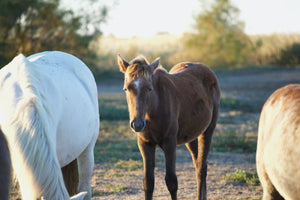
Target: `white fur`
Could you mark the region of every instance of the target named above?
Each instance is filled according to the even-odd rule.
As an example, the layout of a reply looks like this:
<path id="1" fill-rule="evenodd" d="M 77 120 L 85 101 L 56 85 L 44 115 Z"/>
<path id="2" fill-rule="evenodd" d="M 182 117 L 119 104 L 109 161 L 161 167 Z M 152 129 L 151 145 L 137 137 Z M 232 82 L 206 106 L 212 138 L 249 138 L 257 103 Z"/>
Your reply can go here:
<path id="1" fill-rule="evenodd" d="M 93 149 L 98 135 L 99 127 L 99 122 L 97 90 L 94 78 L 86 65 L 74 56 L 61 52 L 43 52 L 26 58 L 22 55 L 17 56 L 10 63 L 0 70 L 0 125 L 8 141 L 10 149 L 13 167 L 19 182 L 23 199 L 28 200 L 36 199 L 42 196 L 46 199 L 53 199 L 62 200 L 69 199 L 63 180 L 60 168 L 66 165 L 78 157 L 79 175 L 79 192 L 87 191 L 87 199 L 91 199 L 91 191 L 90 180 L 94 166 Z"/>
<path id="2" fill-rule="evenodd" d="M 140 89 L 140 81 L 142 80 L 138 79 L 134 81 L 133 82 L 133 83 L 135 86 L 138 92 Z"/>

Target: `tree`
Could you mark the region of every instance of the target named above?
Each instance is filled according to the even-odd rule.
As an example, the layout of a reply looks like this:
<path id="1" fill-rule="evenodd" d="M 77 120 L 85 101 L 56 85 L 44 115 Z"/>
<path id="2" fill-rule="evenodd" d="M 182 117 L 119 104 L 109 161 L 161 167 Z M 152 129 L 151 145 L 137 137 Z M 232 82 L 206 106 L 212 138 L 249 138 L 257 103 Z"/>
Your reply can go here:
<path id="1" fill-rule="evenodd" d="M 231 4 L 230 0 L 216 0 L 210 7 L 206 8 L 195 18 L 196 22 L 195 27 L 197 33 L 186 35 L 185 47 L 199 58 L 203 62 L 211 66 L 217 66 L 221 67 L 228 66 L 235 66 L 244 64 L 253 49 L 252 43 L 248 37 L 243 31 L 244 26 L 242 22 L 238 20 L 239 9 Z"/>
<path id="2" fill-rule="evenodd" d="M 278 64 L 283 66 L 292 67 L 299 66 L 300 64 L 300 43 L 295 42 L 283 49 L 281 49 L 279 56 L 276 60 L 274 64 Z"/>
<path id="3" fill-rule="evenodd" d="M 15 56 L 20 53 L 27 55 L 46 50 L 59 50 L 68 52 L 77 56 L 84 60 L 90 60 L 90 55 L 93 56 L 93 53 L 88 50 L 89 43 L 93 38 L 96 35 L 100 33 L 98 29 L 95 29 L 93 33 L 83 35 L 78 32 L 85 24 L 82 23 L 82 16 L 77 16 L 70 10 L 63 10 L 59 8 L 59 0 L 0 0 L 0 66 L 6 64 Z M 101 20 L 105 18 L 106 14 L 106 9 L 102 7 L 101 16 Z"/>

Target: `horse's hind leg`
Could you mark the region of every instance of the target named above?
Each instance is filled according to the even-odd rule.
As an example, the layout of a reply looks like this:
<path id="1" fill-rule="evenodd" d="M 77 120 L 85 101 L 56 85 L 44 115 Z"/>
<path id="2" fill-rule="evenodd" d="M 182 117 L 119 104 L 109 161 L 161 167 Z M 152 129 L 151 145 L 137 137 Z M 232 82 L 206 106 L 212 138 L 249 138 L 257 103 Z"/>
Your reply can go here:
<path id="1" fill-rule="evenodd" d="M 90 183 L 93 171 L 94 165 L 94 155 L 93 148 L 94 150 L 94 145 L 89 145 L 82 153 L 77 159 L 78 163 L 79 181 L 79 183 L 78 188 L 79 192 L 87 192 L 87 194 L 84 199 L 87 200 L 91 199 L 92 196 L 91 185 Z"/>
<path id="2" fill-rule="evenodd" d="M 216 125 L 217 117 L 218 110 L 215 110 L 213 119 L 209 126 L 204 133 L 203 133 L 196 139 L 186 144 L 187 149 L 189 150 L 192 156 L 194 165 L 196 170 L 197 188 L 197 190 L 198 200 L 206 200 L 206 187 L 207 165 L 207 158 L 209 151 L 211 143 L 212 135 Z"/>
<path id="3" fill-rule="evenodd" d="M 206 186 L 207 166 L 207 157 L 210 145 L 210 141 L 207 141 L 211 139 L 212 138 L 206 138 L 204 133 L 198 137 L 198 138 L 191 142 L 186 144 L 187 149 L 189 150 L 192 156 L 194 165 L 196 170 L 197 188 L 197 190 L 198 200 L 206 200 Z"/>
<path id="4" fill-rule="evenodd" d="M 259 158 L 257 161 L 257 170 L 260 180 L 261 184 L 263 188 L 263 200 L 284 200 L 284 199 L 279 193 L 270 180 L 265 168 L 264 164 L 260 162 Z"/>

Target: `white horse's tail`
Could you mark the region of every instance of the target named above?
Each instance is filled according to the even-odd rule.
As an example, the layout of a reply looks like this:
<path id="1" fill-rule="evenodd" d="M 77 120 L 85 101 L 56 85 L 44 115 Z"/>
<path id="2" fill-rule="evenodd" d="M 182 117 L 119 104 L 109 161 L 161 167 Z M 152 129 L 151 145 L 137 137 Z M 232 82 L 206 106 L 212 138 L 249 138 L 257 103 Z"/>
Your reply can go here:
<path id="1" fill-rule="evenodd" d="M 68 193 L 65 187 L 59 163 L 56 156 L 56 152 L 54 146 L 54 142 L 49 136 L 51 130 L 49 122 L 51 117 L 40 101 L 36 96 L 27 97 L 19 102 L 16 115 L 9 126 L 6 126 L 7 137 L 11 151 L 11 155 L 13 167 L 18 178 L 23 199 L 28 200 L 36 199 L 43 195 L 47 199 L 53 199 L 62 200 L 69 199 Z"/>
<path id="2" fill-rule="evenodd" d="M 71 197 L 71 200 L 83 200 L 87 193 L 88 192 L 82 192 L 78 194 Z M 42 200 L 48 200 L 43 197 L 41 199 Z"/>

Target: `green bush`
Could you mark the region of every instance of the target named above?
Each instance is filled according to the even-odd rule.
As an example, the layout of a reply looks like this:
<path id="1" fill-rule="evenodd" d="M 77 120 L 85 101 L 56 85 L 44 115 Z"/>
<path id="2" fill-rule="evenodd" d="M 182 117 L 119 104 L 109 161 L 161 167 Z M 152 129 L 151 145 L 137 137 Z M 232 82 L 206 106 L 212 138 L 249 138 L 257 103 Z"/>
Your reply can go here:
<path id="1" fill-rule="evenodd" d="M 281 50 L 280 53 L 277 63 L 280 65 L 285 66 L 291 67 L 295 66 L 300 65 L 300 43 L 293 43 L 293 44 L 288 46 L 284 49 Z"/>

